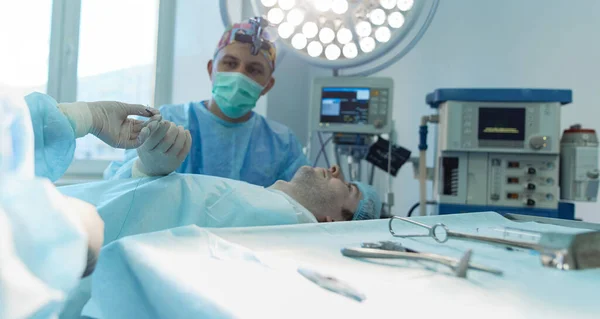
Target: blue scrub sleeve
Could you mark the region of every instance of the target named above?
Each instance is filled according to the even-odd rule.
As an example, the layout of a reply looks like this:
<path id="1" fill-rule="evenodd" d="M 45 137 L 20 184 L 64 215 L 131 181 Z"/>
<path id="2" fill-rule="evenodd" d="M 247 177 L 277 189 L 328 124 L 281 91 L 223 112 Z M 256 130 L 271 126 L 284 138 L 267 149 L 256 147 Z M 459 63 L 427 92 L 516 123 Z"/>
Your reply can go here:
<path id="1" fill-rule="evenodd" d="M 76 144 L 75 139 L 75 133 L 66 116 L 59 110 L 57 102 L 51 97 L 45 94 L 35 92 L 25 96 L 25 100 L 29 109 L 35 138 L 35 172 L 36 176 L 48 178 L 52 181 L 56 181 L 64 174 L 74 158 L 74 153 Z"/>
<path id="2" fill-rule="evenodd" d="M 293 177 L 299 168 L 303 166 L 309 166 L 310 164 L 307 158 L 302 151 L 302 147 L 300 143 L 294 134 L 290 132 L 290 143 L 287 161 L 281 174 L 278 176 L 278 180 L 290 181 Z"/>

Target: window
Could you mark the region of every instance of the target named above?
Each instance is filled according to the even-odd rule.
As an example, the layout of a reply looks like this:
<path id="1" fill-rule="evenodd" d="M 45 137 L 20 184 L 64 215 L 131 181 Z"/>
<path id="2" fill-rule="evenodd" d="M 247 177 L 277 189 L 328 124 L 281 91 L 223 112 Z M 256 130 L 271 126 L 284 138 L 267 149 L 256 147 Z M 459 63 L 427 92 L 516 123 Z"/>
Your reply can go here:
<path id="1" fill-rule="evenodd" d="M 0 98 L 19 99 L 34 91 L 46 93 L 60 102 L 112 100 L 149 105 L 171 102 L 174 34 L 176 1 L 141 0 L 0 0 Z M 102 172 L 110 160 L 122 159 L 123 150 L 114 150 L 91 135 L 77 141 L 75 160 L 63 178 L 68 182 L 101 179 Z M 161 83 L 158 90 L 155 94 L 154 83 Z M 161 24 L 159 33 L 159 11 Z"/>
<path id="2" fill-rule="evenodd" d="M 25 95 L 34 91 L 46 92 L 48 72 L 48 64 L 50 41 L 50 31 L 52 11 L 52 0 L 20 0 L 18 1 L 0 1 L 0 97 L 21 98 Z"/>
<path id="3" fill-rule="evenodd" d="M 90 101 L 111 100 L 148 105 L 153 105 L 158 12 L 158 0 L 81 0 L 81 10 L 79 38 L 79 56 L 77 76 L 77 101 Z M 77 140 L 75 159 L 113 160 L 122 158 L 123 151 L 111 148 L 93 136 L 89 135 L 84 138 Z"/>

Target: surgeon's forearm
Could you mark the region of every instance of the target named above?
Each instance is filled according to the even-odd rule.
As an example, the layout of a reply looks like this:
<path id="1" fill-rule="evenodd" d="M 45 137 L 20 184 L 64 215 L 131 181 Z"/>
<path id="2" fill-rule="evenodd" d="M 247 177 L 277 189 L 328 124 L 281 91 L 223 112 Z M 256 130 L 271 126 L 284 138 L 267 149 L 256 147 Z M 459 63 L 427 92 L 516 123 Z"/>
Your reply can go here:
<path id="1" fill-rule="evenodd" d="M 131 177 L 134 178 L 138 178 L 149 177 L 149 175 L 145 174 L 140 168 L 139 166 L 141 165 L 139 158 L 137 158 L 134 162 L 132 168 Z"/>
<path id="2" fill-rule="evenodd" d="M 66 116 L 69 122 L 75 133 L 76 138 L 82 137 L 88 134 L 91 130 L 93 124 L 92 120 L 92 116 L 91 112 L 87 103 L 83 102 L 77 102 L 73 103 L 62 103 L 58 104 L 58 107 L 62 113 Z"/>
<path id="3" fill-rule="evenodd" d="M 104 241 L 104 224 L 102 220 L 97 216 L 93 216 L 93 218 L 82 218 L 84 223 L 85 228 L 88 236 L 88 243 L 87 262 L 85 270 L 82 276 L 83 277 L 89 276 L 94 270 Z"/>

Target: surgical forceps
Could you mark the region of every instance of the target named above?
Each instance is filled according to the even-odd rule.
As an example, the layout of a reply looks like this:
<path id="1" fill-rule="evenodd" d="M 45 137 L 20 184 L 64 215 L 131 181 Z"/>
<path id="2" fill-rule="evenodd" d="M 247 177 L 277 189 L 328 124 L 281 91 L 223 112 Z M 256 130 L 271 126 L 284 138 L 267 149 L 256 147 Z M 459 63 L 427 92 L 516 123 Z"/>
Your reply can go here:
<path id="1" fill-rule="evenodd" d="M 449 237 L 470 241 L 487 243 L 508 248 L 516 247 L 536 251 L 540 256 L 541 261 L 544 266 L 564 270 L 572 270 L 600 268 L 600 231 L 584 232 L 575 234 L 546 232 L 541 234 L 539 242 L 535 243 L 531 243 L 477 235 L 455 232 L 450 231 L 447 226 L 442 223 L 437 223 L 433 227 L 404 217 L 392 216 L 389 222 L 389 231 L 395 237 L 405 238 L 416 237 L 430 237 L 439 243 L 445 243 Z M 428 229 L 428 234 L 418 234 L 402 235 L 394 232 L 392 225 L 394 218 Z"/>
<path id="2" fill-rule="evenodd" d="M 422 253 L 403 247 L 400 243 L 388 242 L 370 243 L 363 243 L 361 248 L 344 248 L 340 251 L 345 257 L 363 258 L 398 259 L 421 260 L 439 263 L 447 266 L 452 269 L 455 275 L 460 278 L 466 278 L 468 269 L 472 269 L 487 272 L 496 275 L 502 275 L 502 271 L 481 265 L 470 263 L 472 251 L 468 250 L 460 259 L 456 259 L 449 257 L 436 254 L 426 253 Z"/>
<path id="3" fill-rule="evenodd" d="M 427 225 L 404 217 L 392 216 L 389 221 L 389 232 L 395 237 L 405 238 L 420 237 L 430 237 L 439 243 L 445 243 L 450 237 L 463 240 L 488 243 L 504 247 L 513 247 L 536 250 L 541 250 L 542 246 L 536 244 L 491 237 L 482 236 L 450 231 L 446 225 L 442 223 L 438 223 L 432 226 Z M 397 234 L 393 229 L 392 224 L 395 218 L 424 228 L 428 230 L 428 234 Z"/>

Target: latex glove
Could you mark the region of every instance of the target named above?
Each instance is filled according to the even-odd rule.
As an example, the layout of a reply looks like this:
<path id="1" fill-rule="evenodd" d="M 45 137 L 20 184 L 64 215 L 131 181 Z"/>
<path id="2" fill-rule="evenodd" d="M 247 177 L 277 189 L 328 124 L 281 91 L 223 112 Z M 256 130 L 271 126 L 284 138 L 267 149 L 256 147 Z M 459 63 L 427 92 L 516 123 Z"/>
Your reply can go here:
<path id="1" fill-rule="evenodd" d="M 164 120 L 162 121 L 154 121 L 143 128 L 140 134 L 140 139 L 143 143 L 137 150 L 139 157 L 134 164 L 132 171 L 132 177 L 157 176 L 162 176 L 167 175 L 174 171 L 180 166 L 187 156 L 190 150 L 192 139 L 189 131 L 169 121 Z"/>
<path id="2" fill-rule="evenodd" d="M 82 137 L 89 133 L 94 135 L 112 147 L 129 149 L 139 147 L 141 143 L 138 137 L 142 129 L 148 122 L 130 118 L 127 116 L 134 115 L 153 118 L 150 119 L 159 121 L 161 118 L 158 110 L 146 107 L 142 105 L 125 103 L 113 101 L 101 101 L 99 102 L 90 102 L 62 103 L 58 105 L 59 109 L 65 114 L 74 130 L 76 137 Z"/>

